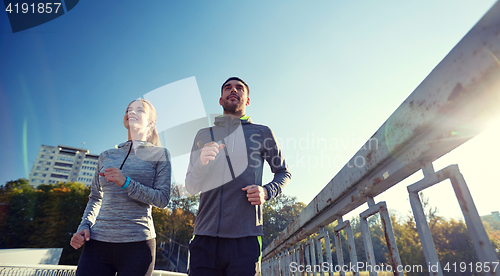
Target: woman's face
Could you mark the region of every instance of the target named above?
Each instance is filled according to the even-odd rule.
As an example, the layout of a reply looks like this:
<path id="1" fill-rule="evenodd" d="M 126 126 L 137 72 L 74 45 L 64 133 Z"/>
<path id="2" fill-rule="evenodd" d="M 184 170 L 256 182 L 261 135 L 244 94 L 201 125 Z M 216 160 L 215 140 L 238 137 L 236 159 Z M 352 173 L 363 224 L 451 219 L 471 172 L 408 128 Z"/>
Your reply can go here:
<path id="1" fill-rule="evenodd" d="M 133 102 L 128 106 L 124 118 L 124 126 L 128 129 L 130 130 L 130 126 L 131 127 L 135 129 L 147 129 L 148 125 L 149 125 L 148 114 L 147 114 L 143 104 L 141 101 L 138 100 Z"/>

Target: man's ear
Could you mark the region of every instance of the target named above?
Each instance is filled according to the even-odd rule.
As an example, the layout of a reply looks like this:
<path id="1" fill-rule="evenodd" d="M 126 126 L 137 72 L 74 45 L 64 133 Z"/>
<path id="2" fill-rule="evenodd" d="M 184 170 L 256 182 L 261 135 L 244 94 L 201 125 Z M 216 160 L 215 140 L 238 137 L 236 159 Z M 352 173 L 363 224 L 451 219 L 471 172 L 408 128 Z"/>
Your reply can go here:
<path id="1" fill-rule="evenodd" d="M 222 106 L 223 104 L 222 95 L 219 99 L 219 105 Z"/>
<path id="2" fill-rule="evenodd" d="M 247 99 L 246 106 L 249 106 L 250 104 L 250 98 L 248 97 Z"/>

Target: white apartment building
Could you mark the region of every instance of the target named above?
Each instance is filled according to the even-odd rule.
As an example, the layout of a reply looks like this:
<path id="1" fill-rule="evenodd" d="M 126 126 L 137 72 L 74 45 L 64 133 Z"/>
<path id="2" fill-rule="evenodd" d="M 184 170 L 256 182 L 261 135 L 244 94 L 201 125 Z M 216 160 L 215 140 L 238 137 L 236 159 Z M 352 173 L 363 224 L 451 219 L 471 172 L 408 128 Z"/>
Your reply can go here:
<path id="1" fill-rule="evenodd" d="M 29 179 L 32 186 L 36 187 L 41 184 L 54 184 L 60 182 L 80 182 L 86 185 L 91 185 L 97 166 L 98 155 L 90 154 L 89 150 L 59 145 L 58 147 L 42 145 L 37 156 L 31 171 Z"/>

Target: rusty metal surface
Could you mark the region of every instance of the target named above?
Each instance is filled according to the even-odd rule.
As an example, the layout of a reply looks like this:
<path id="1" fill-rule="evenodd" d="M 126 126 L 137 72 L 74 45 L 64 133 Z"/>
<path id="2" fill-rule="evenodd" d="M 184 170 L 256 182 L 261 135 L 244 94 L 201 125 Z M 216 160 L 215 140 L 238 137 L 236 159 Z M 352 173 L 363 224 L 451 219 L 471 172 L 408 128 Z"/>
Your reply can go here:
<path id="1" fill-rule="evenodd" d="M 422 246 L 423 252 L 427 263 L 437 264 L 438 268 L 436 272 L 429 271 L 429 276 L 443 276 L 442 268 L 440 263 L 438 257 L 428 224 L 426 220 L 425 215 L 422 204 L 419 197 L 418 193 L 412 192 L 410 194 L 410 202 L 413 212 L 417 229 L 420 239 Z"/>
<path id="2" fill-rule="evenodd" d="M 375 266 L 376 262 L 368 224 L 367 222 L 367 218 L 374 215 L 374 214 L 379 213 L 383 228 L 386 242 L 393 271 L 394 275 L 399 276 L 405 275 L 401 272 L 397 271 L 397 267 L 401 267 L 401 262 L 395 239 L 387 206 L 385 202 L 381 202 L 374 204 L 373 198 L 369 198 L 368 202 L 370 207 L 365 211 L 360 214 L 361 229 L 364 243 L 367 261 L 370 266 Z M 376 275 L 377 273 L 369 270 L 369 275 Z"/>
<path id="3" fill-rule="evenodd" d="M 321 235 L 316 238 L 317 258 L 317 262 L 319 265 L 323 264 L 323 256 L 322 249 L 321 238 L 323 238 L 323 236 Z M 323 270 L 321 270 L 320 273 L 321 276 L 325 276 L 325 274 Z"/>
<path id="4" fill-rule="evenodd" d="M 496 254 L 485 230 L 470 193 L 463 176 L 459 171 L 457 165 L 453 165 L 452 168 L 457 171 L 450 178 L 454 190 L 465 219 L 468 231 L 473 242 L 479 261 L 490 266 L 490 271 L 485 275 L 493 275 L 497 276 L 500 275 L 500 271 L 493 271 L 493 266 L 492 262 L 498 262 Z"/>
<path id="5" fill-rule="evenodd" d="M 364 244 L 366 256 L 367 263 L 372 267 L 376 264 L 371 237 L 369 229 L 369 226 L 367 221 L 366 218 L 361 218 L 360 221 L 360 225 Z M 377 276 L 377 272 L 371 270 L 369 271 L 368 271 L 370 276 Z"/>
<path id="6" fill-rule="evenodd" d="M 351 226 L 349 221 L 347 221 L 347 226 L 343 229 L 345 229 L 347 235 L 348 247 L 349 248 L 351 264 L 356 264 L 358 263 L 356 249 L 355 245 L 354 238 Z M 359 271 L 356 270 L 352 272 L 353 274 L 353 276 L 358 276 L 360 275 Z"/>
<path id="7" fill-rule="evenodd" d="M 326 260 L 329 264 L 333 264 L 333 261 L 331 253 L 331 248 L 329 235 L 328 231 L 325 231 L 324 228 L 321 228 L 320 232 L 323 236 L 325 241 L 326 255 L 327 260 Z"/>
<path id="8" fill-rule="evenodd" d="M 313 266 L 317 265 L 316 258 L 316 251 L 315 249 L 316 239 L 315 237 L 309 240 L 310 244 L 309 243 L 310 252 L 311 264 L 312 266 L 310 267 L 315 267 Z"/>
<path id="9" fill-rule="evenodd" d="M 264 258 L 269 258 L 282 248 L 287 248 L 364 203 L 367 196 L 374 197 L 421 168 L 422 164 L 433 161 L 485 130 L 488 120 L 500 113 L 500 65 L 497 58 L 500 57 L 500 5 L 498 1 L 437 66 L 365 144 L 298 216 L 263 252 Z M 363 159 L 363 166 L 355 166 L 358 161 Z"/>
<path id="10" fill-rule="evenodd" d="M 391 220 L 385 202 L 381 206 L 379 211 L 382 224 L 384 229 L 384 233 L 393 270 L 394 276 L 404 276 L 403 272 L 398 271 L 397 268 L 402 266 L 399 253 L 396 242 L 394 234 L 392 227 Z"/>
<path id="11" fill-rule="evenodd" d="M 335 244 L 335 249 L 337 258 L 337 262 L 340 267 L 343 267 L 344 263 L 343 256 L 341 241 L 340 233 L 336 231 L 334 234 Z M 338 272 L 340 276 L 345 276 L 345 272 L 342 270 Z"/>
<path id="12" fill-rule="evenodd" d="M 352 230 L 349 220 L 345 221 L 344 221 L 340 219 L 338 220 L 338 224 L 335 228 L 334 227 L 335 235 L 342 230 L 346 232 L 348 247 L 349 252 L 350 256 L 350 264 L 356 264 L 358 263 L 356 250 L 353 233 Z M 354 271 L 350 271 L 352 272 L 353 276 L 359 276 L 359 271 L 355 270 Z M 343 265 L 343 257 L 342 260 L 342 264 L 340 265 Z M 339 258 L 338 254 L 336 258 Z M 339 247 L 340 245 L 340 240 L 339 242 Z"/>
<path id="13" fill-rule="evenodd" d="M 424 168 L 425 178 L 407 187 L 410 197 L 410 201 L 416 222 L 417 227 L 426 260 L 428 262 L 439 264 L 438 271 L 434 273 L 430 272 L 430 275 L 443 275 L 442 269 L 436 252 L 434 244 L 418 193 L 422 190 L 432 186 L 446 179 L 450 179 L 461 209 L 464 216 L 468 231 L 473 242 L 479 260 L 485 264 L 498 261 L 494 250 L 490 242 L 465 181 L 457 165 L 451 165 L 435 173 L 431 164 L 426 164 Z M 500 275 L 491 269 L 486 275 Z"/>
<path id="14" fill-rule="evenodd" d="M 432 163 L 428 163 L 423 166 L 424 177 L 425 178 L 407 187 L 409 194 L 410 202 L 422 246 L 423 252 L 427 263 L 437 264 L 438 268 L 436 272 L 429 271 L 429 276 L 443 276 L 442 267 L 440 263 L 429 227 L 427 222 L 422 204 L 418 193 L 423 190 L 436 184 L 448 178 L 452 172 L 448 166 L 436 173 L 433 168 Z"/>

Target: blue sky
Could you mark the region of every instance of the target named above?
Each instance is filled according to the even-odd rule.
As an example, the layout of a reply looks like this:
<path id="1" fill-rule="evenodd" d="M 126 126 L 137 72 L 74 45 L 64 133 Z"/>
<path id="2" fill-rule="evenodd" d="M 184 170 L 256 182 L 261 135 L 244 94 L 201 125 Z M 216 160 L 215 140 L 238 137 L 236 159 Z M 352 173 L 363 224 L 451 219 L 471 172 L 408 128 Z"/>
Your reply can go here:
<path id="1" fill-rule="evenodd" d="M 83 147 L 97 154 L 126 140 L 128 135 L 122 123 L 124 110 L 129 102 L 158 88 L 191 77 L 195 78 L 206 114 L 222 113 L 218 101 L 221 83 L 230 76 L 240 76 L 250 85 L 251 104 L 247 110 L 254 122 L 269 125 L 281 141 L 284 154 L 289 161 L 293 178 L 285 193 L 308 203 L 328 182 L 496 1 L 490 0 L 466 1 L 336 1 L 190 1 L 153 0 L 140 3 L 136 1 L 80 1 L 76 7 L 66 14 L 45 24 L 13 34 L 5 11 L 0 12 L 0 142 L 3 146 L 1 152 L 0 183 L 27 176 L 41 144 Z M 470 186 L 481 216 L 500 209 L 492 194 L 500 195 L 498 181 L 486 178 L 499 162 L 491 157 L 496 150 L 491 137 L 499 134 L 493 128 L 436 162 L 436 169 L 457 162 Z M 451 217 L 461 216 L 451 189 L 429 191 L 431 203 L 439 208 L 442 214 Z M 387 200 L 388 206 L 404 214 L 409 208 L 405 186 L 422 177 L 417 175 L 375 200 Z M 199 113 L 199 100 L 189 97 L 175 104 L 184 108 L 177 116 L 189 118 L 194 113 Z M 322 139 L 338 142 L 327 150 L 311 145 L 301 147 L 292 141 L 318 141 Z M 337 161 L 328 164 L 314 163 L 324 154 Z M 182 164 L 177 169 L 176 181 L 183 182 Z M 23 127 L 26 123 L 27 143 L 23 144 Z M 449 202 L 441 200 L 443 192 L 449 195 Z M 27 150 L 26 160 L 22 150 L 25 144 Z M 159 111 L 166 106 L 155 106 Z"/>

